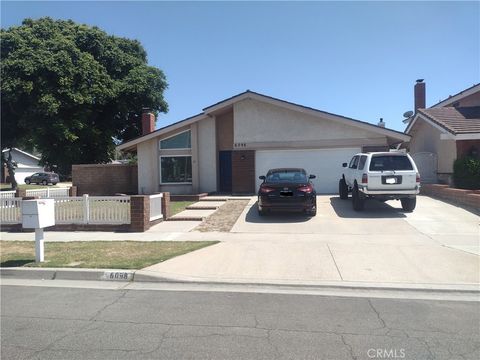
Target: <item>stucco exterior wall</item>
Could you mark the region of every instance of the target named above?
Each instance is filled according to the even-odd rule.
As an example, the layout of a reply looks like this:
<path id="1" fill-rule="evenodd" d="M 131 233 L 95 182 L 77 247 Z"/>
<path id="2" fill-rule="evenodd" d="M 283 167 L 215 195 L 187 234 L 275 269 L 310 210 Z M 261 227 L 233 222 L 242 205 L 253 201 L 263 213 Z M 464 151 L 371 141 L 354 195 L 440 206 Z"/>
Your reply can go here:
<path id="1" fill-rule="evenodd" d="M 158 146 L 158 137 L 138 144 L 137 149 L 138 171 L 138 194 L 152 194 L 158 191 L 159 177 Z"/>
<path id="2" fill-rule="evenodd" d="M 418 120 L 411 132 L 412 138 L 409 147 L 412 154 L 419 152 L 431 152 L 437 154 L 438 167 L 436 172 L 450 174 L 453 172 L 453 163 L 456 158 L 456 145 L 454 140 L 440 140 L 441 131 L 424 121 Z"/>
<path id="3" fill-rule="evenodd" d="M 386 137 L 356 127 L 343 124 L 327 119 L 322 119 L 312 115 L 301 113 L 251 99 L 247 99 L 234 104 L 234 143 L 263 143 L 275 141 L 276 142 L 290 142 L 294 141 L 303 142 L 325 140 L 326 146 L 332 146 L 336 141 L 343 140 L 353 141 L 358 140 L 374 139 L 374 141 L 367 142 L 370 146 L 375 144 L 382 145 L 386 144 Z M 342 146 L 347 145 L 342 142 Z"/>
<path id="4" fill-rule="evenodd" d="M 216 175 L 217 171 L 216 150 L 216 131 L 215 118 L 210 118 L 198 122 L 198 128 L 197 132 L 198 136 L 198 154 L 199 192 L 213 192 L 217 190 L 217 184 Z"/>

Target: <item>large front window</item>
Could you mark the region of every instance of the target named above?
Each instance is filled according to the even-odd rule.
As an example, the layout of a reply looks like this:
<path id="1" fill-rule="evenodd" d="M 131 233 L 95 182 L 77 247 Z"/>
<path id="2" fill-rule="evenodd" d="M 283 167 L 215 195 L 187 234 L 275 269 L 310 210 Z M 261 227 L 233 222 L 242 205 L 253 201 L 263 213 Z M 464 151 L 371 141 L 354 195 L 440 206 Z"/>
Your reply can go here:
<path id="1" fill-rule="evenodd" d="M 160 161 L 161 169 L 161 183 L 192 183 L 192 165 L 191 156 L 162 156 Z"/>

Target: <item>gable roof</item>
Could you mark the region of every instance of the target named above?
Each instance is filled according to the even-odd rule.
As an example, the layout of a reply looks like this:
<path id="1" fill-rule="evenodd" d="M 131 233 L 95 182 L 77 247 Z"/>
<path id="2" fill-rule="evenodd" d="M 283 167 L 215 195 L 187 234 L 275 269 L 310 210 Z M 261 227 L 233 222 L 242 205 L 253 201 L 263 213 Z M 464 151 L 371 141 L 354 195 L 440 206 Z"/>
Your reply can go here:
<path id="1" fill-rule="evenodd" d="M 480 106 L 476 106 L 474 107 L 465 107 L 461 108 L 447 107 L 441 108 L 419 109 L 405 130 L 406 133 L 410 133 L 418 120 L 419 119 L 428 123 L 435 128 L 441 131 L 441 137 L 445 139 L 466 140 L 480 139 Z"/>
<path id="2" fill-rule="evenodd" d="M 419 109 L 418 112 L 424 115 L 430 120 L 454 135 L 461 134 L 480 133 L 480 106 L 476 106 L 474 107 L 466 107 L 460 108 L 448 107 L 424 109 Z"/>
<path id="3" fill-rule="evenodd" d="M 253 99 L 259 101 L 268 103 L 292 110 L 297 111 L 315 116 L 324 118 L 328 120 L 337 121 L 349 125 L 358 127 L 378 133 L 382 135 L 391 137 L 399 140 L 399 142 L 410 140 L 410 135 L 406 134 L 402 132 L 386 128 L 366 122 L 312 108 L 269 96 L 249 90 L 246 91 L 220 101 L 203 109 L 203 112 L 194 116 L 161 128 L 153 132 L 139 137 L 117 146 L 117 150 L 126 150 L 132 148 L 139 143 L 151 139 L 164 133 L 172 131 L 179 127 L 184 126 L 203 119 L 208 118 L 215 113 L 229 107 L 238 102 L 247 99 Z"/>
<path id="4" fill-rule="evenodd" d="M 12 150 L 16 151 L 26 156 L 36 160 L 39 161 L 40 159 L 40 158 L 34 155 L 19 149 L 14 147 Z M 2 152 L 2 154 L 7 152 L 10 150 L 8 149 L 3 149 Z"/>
<path id="5" fill-rule="evenodd" d="M 430 107 L 431 108 L 444 107 L 453 104 L 453 103 L 462 99 L 479 91 L 480 91 L 480 83 L 478 83 L 466 89 L 465 89 L 454 95 L 449 96 L 447 99 L 442 100 L 435 104 Z"/>

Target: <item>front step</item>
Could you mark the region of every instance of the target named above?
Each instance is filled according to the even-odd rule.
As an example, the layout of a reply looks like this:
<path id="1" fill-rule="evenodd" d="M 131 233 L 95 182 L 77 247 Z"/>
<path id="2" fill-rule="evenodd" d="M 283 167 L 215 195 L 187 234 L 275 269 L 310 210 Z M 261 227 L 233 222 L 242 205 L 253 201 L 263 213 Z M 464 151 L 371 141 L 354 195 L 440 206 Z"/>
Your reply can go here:
<path id="1" fill-rule="evenodd" d="M 220 207 L 218 206 L 198 206 L 192 205 L 187 207 L 186 206 L 186 210 L 216 210 Z"/>

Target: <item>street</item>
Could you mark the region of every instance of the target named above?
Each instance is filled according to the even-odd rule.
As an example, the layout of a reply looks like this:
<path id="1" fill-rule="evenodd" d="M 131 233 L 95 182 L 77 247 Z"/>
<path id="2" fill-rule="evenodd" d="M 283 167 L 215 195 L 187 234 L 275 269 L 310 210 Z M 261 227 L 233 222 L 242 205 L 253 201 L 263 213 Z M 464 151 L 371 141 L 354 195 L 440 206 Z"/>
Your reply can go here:
<path id="1" fill-rule="evenodd" d="M 73 280 L 66 286 L 58 286 L 59 281 L 32 281 L 11 286 L 5 279 L 1 288 L 1 359 L 8 359 L 356 359 L 478 359 L 480 355 L 480 310 L 478 301 L 449 301 L 438 299 L 398 299 L 375 297 L 339 296 L 294 293 L 208 290 L 208 286 L 194 291 L 186 285 L 179 285 L 177 290 L 164 290 L 159 286 L 132 288 L 104 283 L 95 288 L 88 286 L 75 287 Z"/>

